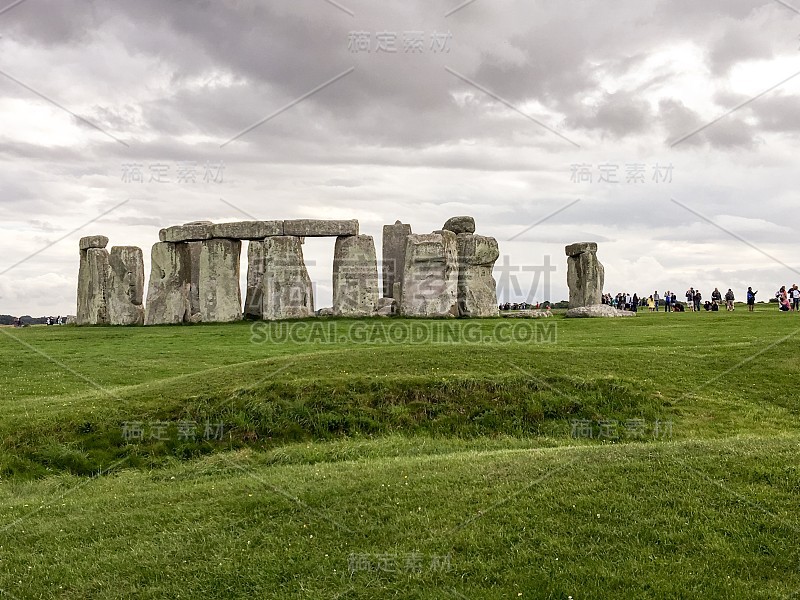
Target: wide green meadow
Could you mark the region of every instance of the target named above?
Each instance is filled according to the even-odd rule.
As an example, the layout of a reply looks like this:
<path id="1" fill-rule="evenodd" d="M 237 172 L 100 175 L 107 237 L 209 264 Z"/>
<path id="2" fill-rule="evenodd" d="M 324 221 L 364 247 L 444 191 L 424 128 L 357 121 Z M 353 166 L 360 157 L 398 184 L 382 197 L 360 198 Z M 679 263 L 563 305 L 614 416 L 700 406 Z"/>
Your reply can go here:
<path id="1" fill-rule="evenodd" d="M 0 329 L 0 598 L 574 598 L 800 598 L 800 403 L 798 393 L 800 317 L 762 304 L 755 312 L 666 314 L 642 312 L 634 319 L 512 319 L 417 321 L 398 319 L 347 320 L 323 319 L 297 322 L 133 328 L 46 326 Z"/>

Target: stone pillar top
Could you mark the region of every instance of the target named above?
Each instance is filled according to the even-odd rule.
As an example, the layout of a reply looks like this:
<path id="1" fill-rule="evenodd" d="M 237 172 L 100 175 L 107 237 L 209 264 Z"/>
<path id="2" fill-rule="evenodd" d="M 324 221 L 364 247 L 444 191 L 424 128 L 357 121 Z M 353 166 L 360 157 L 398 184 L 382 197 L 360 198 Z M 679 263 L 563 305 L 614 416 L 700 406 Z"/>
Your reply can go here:
<path id="1" fill-rule="evenodd" d="M 79 242 L 79 246 L 80 250 L 87 250 L 91 248 L 104 248 L 108 245 L 109 239 L 108 237 L 100 235 L 96 235 L 92 236 L 82 237 Z"/>
<path id="2" fill-rule="evenodd" d="M 442 229 L 444 230 L 451 231 L 456 234 L 467 233 L 471 234 L 475 233 L 476 227 L 474 218 L 470 216 L 458 216 L 450 218 L 446 221 Z"/>
<path id="3" fill-rule="evenodd" d="M 576 256 L 584 253 L 591 252 L 597 252 L 598 247 L 596 242 L 579 242 L 565 246 L 565 252 L 567 256 Z"/>

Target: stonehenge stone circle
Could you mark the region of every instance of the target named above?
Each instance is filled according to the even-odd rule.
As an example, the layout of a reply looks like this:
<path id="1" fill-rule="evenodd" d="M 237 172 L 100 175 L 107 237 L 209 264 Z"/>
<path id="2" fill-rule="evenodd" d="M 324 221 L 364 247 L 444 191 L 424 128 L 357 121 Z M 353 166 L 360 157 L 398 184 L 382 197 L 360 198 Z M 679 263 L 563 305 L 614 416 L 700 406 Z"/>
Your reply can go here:
<path id="1" fill-rule="evenodd" d="M 495 263 L 499 256 L 499 246 L 496 239 L 468 233 L 461 233 L 456 236 L 458 251 L 458 300 L 459 316 L 466 317 L 490 317 L 499 315 L 497 300 L 496 285 L 492 272 Z"/>
<path id="2" fill-rule="evenodd" d="M 475 234 L 474 218 L 461 216 L 448 219 L 442 230 L 423 235 L 414 235 L 410 225 L 399 222 L 383 227 L 383 298 L 373 237 L 359 234 L 358 220 L 323 220 L 307 219 L 213 223 L 209 221 L 195 221 L 159 230 L 159 242 L 152 246 L 148 287 L 145 295 L 142 251 L 137 247 L 119 246 L 107 251 L 108 237 L 98 235 L 81 238 L 76 322 L 82 324 L 146 325 L 237 321 L 243 318 L 271 320 L 314 317 L 314 293 L 301 250 L 305 237 L 336 237 L 333 266 L 333 307 L 319 313 L 350 317 L 387 316 L 398 314 L 412 317 L 497 316 L 496 284 L 491 272 L 500 252 L 496 239 Z M 242 240 L 248 240 L 246 298 L 243 308 L 239 279 Z M 602 269 L 590 248 L 578 245 L 574 256 L 584 261 L 593 258 L 602 278 Z"/>
<path id="3" fill-rule="evenodd" d="M 200 308 L 200 317 L 203 322 L 228 322 L 242 320 L 241 294 L 239 284 L 241 241 L 229 239 L 211 239 L 201 242 L 199 261 L 199 276 L 198 285 Z"/>
<path id="4" fill-rule="evenodd" d="M 597 258 L 597 244 L 593 242 L 581 242 L 566 246 L 565 251 L 568 258 L 567 282 L 569 289 L 569 308 L 576 308 L 601 304 L 604 282 L 604 268 Z"/>
<path id="5" fill-rule="evenodd" d="M 188 244 L 160 242 L 153 245 L 151 252 L 151 267 L 145 311 L 145 325 L 175 324 L 189 321 L 191 316 L 190 307 L 190 285 L 191 259 Z"/>
<path id="6" fill-rule="evenodd" d="M 336 238 L 333 265 L 333 311 L 336 316 L 365 317 L 375 314 L 379 296 L 379 284 L 375 246 L 372 236 L 364 235 L 342 236 Z"/>
<path id="7" fill-rule="evenodd" d="M 441 317 L 458 315 L 457 289 L 458 285 L 458 251 L 455 233 L 447 231 L 437 233 L 407 236 L 406 255 L 400 309 L 400 314 L 404 316 L 421 317 Z"/>
<path id="8" fill-rule="evenodd" d="M 109 257 L 109 265 L 107 285 L 107 322 L 112 325 L 144 325 L 144 308 L 143 304 L 144 284 L 144 268 L 142 252 L 140 248 L 131 246 L 116 246 L 111 249 Z"/>
<path id="9" fill-rule="evenodd" d="M 458 216 L 448 219 L 442 228 L 444 230 L 450 231 L 456 234 L 460 234 L 465 233 L 470 234 L 474 234 L 476 229 L 474 217 L 469 216 Z"/>
<path id="10" fill-rule="evenodd" d="M 396 282 L 402 285 L 402 277 L 405 265 L 406 239 L 412 232 L 411 225 L 402 223 L 398 220 L 392 225 L 383 225 L 382 250 L 382 275 L 383 297 L 398 298 L 394 293 L 394 286 Z"/>
<path id="11" fill-rule="evenodd" d="M 78 325 L 85 325 L 108 324 L 107 296 L 109 261 L 109 254 L 105 247 L 109 240 L 103 236 L 94 236 L 80 239 L 80 260 L 78 280 L 78 296 L 76 320 Z"/>

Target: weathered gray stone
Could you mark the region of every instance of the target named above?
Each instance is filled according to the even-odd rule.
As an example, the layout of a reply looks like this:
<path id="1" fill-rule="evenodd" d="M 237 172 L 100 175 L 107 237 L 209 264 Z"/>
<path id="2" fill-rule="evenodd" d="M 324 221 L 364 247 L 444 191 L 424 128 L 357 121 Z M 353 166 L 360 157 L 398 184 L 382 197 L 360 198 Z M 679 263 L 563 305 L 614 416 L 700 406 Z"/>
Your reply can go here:
<path id="1" fill-rule="evenodd" d="M 363 317 L 374 315 L 379 295 L 379 287 L 375 246 L 372 236 L 359 235 L 337 237 L 334 253 L 333 270 L 333 309 L 336 316 Z"/>
<path id="2" fill-rule="evenodd" d="M 100 235 L 93 236 L 82 237 L 79 242 L 79 250 L 86 250 L 92 248 L 98 248 L 102 249 L 107 247 L 109 241 L 108 237 Z"/>
<path id="3" fill-rule="evenodd" d="M 605 318 L 628 317 L 634 317 L 638 314 L 636 312 L 620 310 L 604 304 L 598 304 L 594 305 L 578 307 L 569 309 L 564 316 L 570 318 Z"/>
<path id="4" fill-rule="evenodd" d="M 463 317 L 495 317 L 500 313 L 497 302 L 496 283 L 492 273 L 493 267 L 499 256 L 499 247 L 495 238 L 482 236 L 466 233 L 456 235 L 458 250 L 458 297 L 459 315 Z"/>
<path id="5" fill-rule="evenodd" d="M 324 220 L 302 219 L 300 220 L 288 220 L 284 221 L 284 228 L 283 232 L 285 236 L 311 237 L 350 236 L 358 235 L 359 231 L 359 224 L 357 220 Z"/>
<path id="6" fill-rule="evenodd" d="M 329 317 L 334 316 L 334 309 L 331 307 L 326 307 L 320 309 L 316 311 L 316 316 L 321 317 Z"/>
<path id="7" fill-rule="evenodd" d="M 553 313 L 549 310 L 521 310 L 523 311 L 507 312 L 503 312 L 501 316 L 505 318 L 533 319 L 544 318 L 548 318 L 553 316 Z"/>
<path id="8" fill-rule="evenodd" d="M 394 298 L 386 297 L 382 297 L 384 298 L 379 298 L 376 306 L 375 315 L 378 316 L 385 316 L 387 317 L 396 314 L 397 310 L 397 303 Z"/>
<path id="9" fill-rule="evenodd" d="M 598 248 L 597 243 L 593 242 L 578 242 L 566 246 L 565 251 L 567 256 L 576 256 L 588 252 L 596 252 Z"/>
<path id="10" fill-rule="evenodd" d="M 258 320 L 263 319 L 263 281 L 266 264 L 266 241 L 250 241 L 248 245 L 248 256 L 247 283 L 244 310 L 244 318 Z"/>
<path id="11" fill-rule="evenodd" d="M 458 312 L 457 294 L 458 282 L 458 256 L 456 235 L 448 231 L 439 234 L 409 235 L 407 239 L 406 258 L 404 270 L 400 314 L 415 317 L 434 317 L 457 316 Z"/>
<path id="12" fill-rule="evenodd" d="M 191 316 L 189 295 L 191 262 L 188 244 L 182 243 L 159 242 L 153 245 L 151 252 L 151 271 L 149 279 L 145 312 L 145 324 L 149 325 L 182 323 L 189 321 Z"/>
<path id="13" fill-rule="evenodd" d="M 199 322 L 202 320 L 200 306 L 201 306 L 199 285 L 200 277 L 200 255 L 202 246 L 202 242 L 193 241 L 195 242 L 186 242 L 190 264 L 189 271 L 190 281 L 189 294 L 189 308 L 190 322 Z"/>
<path id="14" fill-rule="evenodd" d="M 164 242 L 177 243 L 191 241 L 200 241 L 210 239 L 214 237 L 213 232 L 214 225 L 210 222 L 197 221 L 190 224 L 169 227 L 165 229 L 160 230 L 159 235 L 160 241 Z"/>
<path id="15" fill-rule="evenodd" d="M 565 249 L 568 257 L 567 281 L 570 293 L 569 304 L 570 308 L 576 308 L 585 306 L 600 305 L 602 298 L 604 282 L 604 268 L 597 258 L 596 253 L 597 243 L 587 242 L 568 245 Z"/>
<path id="16" fill-rule="evenodd" d="M 202 322 L 228 322 L 242 320 L 241 294 L 239 282 L 241 245 L 241 241 L 228 239 L 211 239 L 202 242 L 199 259 L 199 286 L 200 314 Z"/>
<path id="17" fill-rule="evenodd" d="M 107 300 L 108 322 L 112 325 L 142 325 L 144 321 L 144 308 L 143 304 L 144 284 L 144 268 L 142 251 L 139 247 L 127 246 L 116 246 L 111 248 L 109 263 Z"/>
<path id="18" fill-rule="evenodd" d="M 456 234 L 474 234 L 476 229 L 474 217 L 468 216 L 456 216 L 447 220 L 442 229 L 445 230 L 450 231 Z"/>
<path id="19" fill-rule="evenodd" d="M 78 325 L 108 324 L 107 295 L 109 260 L 108 251 L 103 248 L 90 247 L 80 251 L 80 262 L 78 280 L 76 321 Z"/>
<path id="20" fill-rule="evenodd" d="M 382 284 L 384 297 L 394 297 L 394 284 L 399 282 L 402 286 L 402 278 L 405 265 L 406 237 L 412 233 L 411 225 L 402 223 L 398 220 L 394 225 L 384 225 L 382 241 Z"/>
<path id="21" fill-rule="evenodd" d="M 311 317 L 314 313 L 313 288 L 304 262 L 301 243 L 298 236 L 277 236 L 267 238 L 264 242 L 265 265 L 262 281 L 262 319 L 273 320 Z"/>
<path id="22" fill-rule="evenodd" d="M 284 221 L 276 220 L 272 221 L 246 221 L 216 224 L 211 227 L 212 238 L 222 238 L 246 240 L 262 240 L 267 237 L 284 235 Z"/>

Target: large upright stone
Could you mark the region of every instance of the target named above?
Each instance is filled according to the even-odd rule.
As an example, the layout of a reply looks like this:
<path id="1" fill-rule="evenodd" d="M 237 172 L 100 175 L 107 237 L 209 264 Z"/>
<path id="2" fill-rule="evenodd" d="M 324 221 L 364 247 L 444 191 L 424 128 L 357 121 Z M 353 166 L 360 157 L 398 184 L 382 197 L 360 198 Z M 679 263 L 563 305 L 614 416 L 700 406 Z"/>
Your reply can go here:
<path id="1" fill-rule="evenodd" d="M 243 310 L 245 318 L 259 320 L 263 318 L 263 281 L 266 265 L 266 241 L 250 241 L 248 245 L 248 254 L 247 283 L 244 310 Z"/>
<path id="2" fill-rule="evenodd" d="M 108 322 L 112 325 L 142 325 L 144 321 L 144 308 L 143 304 L 144 284 L 144 268 L 142 251 L 139 247 L 127 246 L 114 246 L 110 251 L 107 290 L 107 300 Z"/>
<path id="3" fill-rule="evenodd" d="M 402 223 L 398 220 L 394 225 L 384 225 L 382 243 L 382 277 L 383 297 L 394 298 L 394 283 L 402 283 L 402 278 L 405 265 L 406 239 L 412 232 L 411 225 Z"/>
<path id="4" fill-rule="evenodd" d="M 189 265 L 189 309 L 190 321 L 197 322 L 201 321 L 200 298 L 200 291 L 199 287 L 200 277 L 200 255 L 203 242 L 192 241 L 185 243 L 188 249 Z"/>
<path id="5" fill-rule="evenodd" d="M 200 306 L 200 317 L 203 322 L 228 322 L 242 320 L 241 292 L 239 284 L 241 241 L 228 239 L 211 239 L 202 242 L 199 257 L 199 281 L 198 286 Z"/>
<path id="6" fill-rule="evenodd" d="M 304 262 L 301 239 L 296 236 L 276 236 L 267 238 L 264 242 L 264 271 L 262 279 L 262 288 L 261 311 L 263 320 L 272 320 L 310 317 L 314 315 L 314 305 L 312 284 Z"/>
<path id="7" fill-rule="evenodd" d="M 456 316 L 458 312 L 457 296 L 458 278 L 458 256 L 456 235 L 448 230 L 438 233 L 419 235 L 408 235 L 407 242 L 400 310 L 400 315 L 418 317 L 433 317 Z"/>
<path id="8" fill-rule="evenodd" d="M 187 323 L 191 316 L 189 299 L 191 262 L 188 245 L 184 243 L 159 242 L 153 245 L 151 252 L 151 270 L 148 287 L 145 311 L 145 325 Z"/>
<path id="9" fill-rule="evenodd" d="M 86 245 L 83 241 L 91 238 L 83 238 L 80 243 L 80 259 L 77 295 L 77 310 L 76 321 L 77 325 L 85 325 L 108 324 L 107 300 L 108 284 L 109 256 L 108 251 L 101 247 Z M 104 238 L 106 245 L 108 238 Z"/>
<path id="10" fill-rule="evenodd" d="M 569 302 L 570 308 L 586 307 L 601 304 L 604 284 L 604 268 L 596 257 L 597 244 L 593 242 L 582 242 L 566 246 L 565 251 L 568 258 L 567 281 L 570 293 Z"/>
<path id="11" fill-rule="evenodd" d="M 325 220 L 302 219 L 298 220 L 288 220 L 284 221 L 283 235 L 287 236 L 310 237 L 324 237 L 358 235 L 359 231 L 359 224 L 357 220 Z"/>
<path id="12" fill-rule="evenodd" d="M 492 273 L 493 267 L 499 256 L 499 246 L 495 238 L 465 233 L 457 235 L 459 271 L 458 276 L 458 297 L 459 315 L 463 317 L 489 317 L 498 316 L 499 312 L 497 303 L 496 282 Z"/>
<path id="13" fill-rule="evenodd" d="M 379 288 L 376 253 L 373 236 L 360 235 L 338 237 L 335 245 L 333 267 L 333 311 L 336 316 L 359 317 L 372 316 L 376 311 L 379 295 Z"/>

